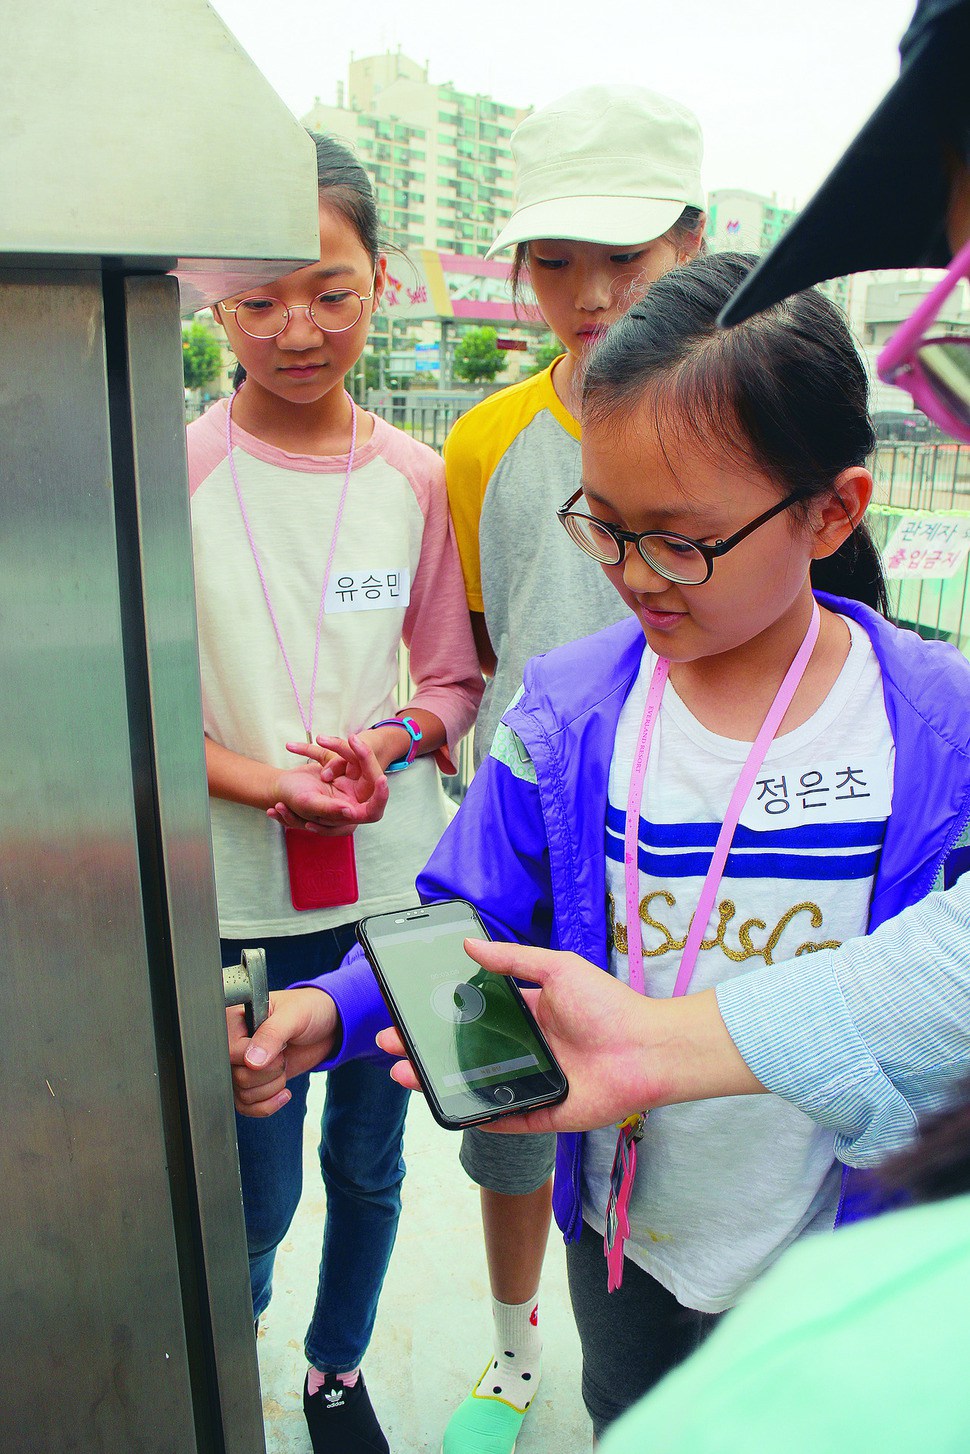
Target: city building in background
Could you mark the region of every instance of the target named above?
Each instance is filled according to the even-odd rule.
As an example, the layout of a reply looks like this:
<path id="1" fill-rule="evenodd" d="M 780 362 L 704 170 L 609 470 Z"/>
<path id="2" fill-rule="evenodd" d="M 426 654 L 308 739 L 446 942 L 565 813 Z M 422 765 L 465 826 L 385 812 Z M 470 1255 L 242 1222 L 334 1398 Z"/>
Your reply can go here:
<path id="1" fill-rule="evenodd" d="M 459 91 L 450 83 L 434 83 L 428 80 L 428 68 L 398 52 L 350 60 L 347 88 L 339 83 L 335 106 L 318 100 L 302 122 L 311 129 L 335 135 L 351 143 L 374 180 L 380 214 L 399 246 L 481 256 L 512 211 L 511 133 L 530 110 Z"/>
<path id="2" fill-rule="evenodd" d="M 938 437 L 938 432 L 915 406 L 909 393 L 880 382 L 875 363 L 884 343 L 933 286 L 940 274 L 934 270 L 911 269 L 858 274 L 821 283 L 820 288 L 844 310 L 868 368 L 871 392 L 871 410 L 879 439 L 890 441 L 915 441 Z M 796 210 L 782 206 L 776 198 L 736 189 L 719 189 L 710 193 L 707 235 L 708 245 L 715 251 L 731 250 L 761 254 L 769 250 L 796 216 Z M 966 331 L 970 325 L 970 285 L 963 283 L 947 302 L 940 321 L 943 331 Z"/>
<path id="3" fill-rule="evenodd" d="M 736 251 L 762 254 L 770 250 L 797 214 L 794 209 L 781 206 L 774 195 L 770 198 L 753 192 L 737 189 L 717 189 L 709 193 L 707 237 L 708 245 L 715 251 Z"/>
<path id="4" fill-rule="evenodd" d="M 725 188 L 712 190 L 709 195 L 706 239 L 712 251 L 735 251 L 762 255 L 770 250 L 797 215 L 796 209 L 781 205 L 774 193 L 771 197 L 745 190 Z M 821 289 L 848 314 L 850 302 L 850 279 L 840 278 L 821 284 Z"/>
<path id="5" fill-rule="evenodd" d="M 492 325 L 509 351 L 509 365 L 495 384 L 511 383 L 532 365 L 534 351 L 552 336 L 528 305 L 516 314 L 508 288 L 509 262 L 483 259 L 489 244 L 511 214 L 513 197 L 510 136 L 531 109 L 460 91 L 452 84 L 431 82 L 427 67 L 398 50 L 350 60 L 347 83 L 338 83 L 334 105 L 318 99 L 302 120 L 309 129 L 337 136 L 352 147 L 373 180 L 380 215 L 393 248 L 388 259 L 388 287 L 372 328 L 379 387 L 453 388 L 450 360 L 461 333 L 471 326 Z M 936 275 L 930 270 L 908 270 L 834 279 L 820 286 L 846 313 L 868 365 L 873 390 L 872 409 L 883 437 L 911 437 L 928 425 L 906 394 L 879 383 L 874 361 L 883 343 L 933 285 Z M 777 198 L 738 188 L 719 188 L 709 192 L 707 242 L 711 250 L 765 254 L 798 214 Z M 942 326 L 963 331 L 970 327 L 970 285 L 963 283 L 945 307 Z"/>
<path id="6" fill-rule="evenodd" d="M 431 83 L 427 68 L 398 51 L 350 60 L 347 85 L 339 82 L 334 106 L 319 99 L 302 120 L 309 129 L 339 137 L 352 147 L 373 181 L 379 214 L 394 247 L 388 259 L 388 286 L 371 332 L 381 376 L 432 388 L 451 388 L 450 360 L 458 338 L 467 326 L 495 326 L 510 357 L 499 383 L 512 383 L 530 363 L 529 350 L 550 337 L 544 324 L 525 309 L 516 315 L 508 286 L 509 264 L 505 260 L 484 261 L 484 253 L 512 212 L 511 133 L 530 110 L 457 90 L 451 83 Z"/>
<path id="7" fill-rule="evenodd" d="M 868 273 L 861 321 L 861 334 L 863 345 L 876 351 L 880 350 L 904 320 L 912 314 L 939 280 L 940 272 L 934 269 L 908 269 Z M 970 326 L 970 283 L 963 279 L 940 308 L 933 326 L 934 335 L 965 334 Z"/>
<path id="8" fill-rule="evenodd" d="M 939 280 L 940 271 L 932 269 L 880 270 L 858 275 L 854 280 L 851 323 L 868 362 L 872 390 L 871 411 L 881 437 L 907 439 L 915 436 L 937 437 L 940 433 L 915 407 L 907 391 L 888 386 L 879 380 L 876 371 L 876 359 L 883 346 L 904 320 L 908 318 Z M 964 279 L 941 307 L 934 328 L 936 335 L 970 332 L 970 284 Z"/>

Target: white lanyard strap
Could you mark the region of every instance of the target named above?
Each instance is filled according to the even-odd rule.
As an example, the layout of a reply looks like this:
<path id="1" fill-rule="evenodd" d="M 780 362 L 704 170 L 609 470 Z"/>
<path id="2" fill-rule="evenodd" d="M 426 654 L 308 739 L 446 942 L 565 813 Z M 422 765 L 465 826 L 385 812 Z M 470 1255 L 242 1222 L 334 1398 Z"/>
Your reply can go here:
<path id="1" fill-rule="evenodd" d="M 820 631 L 820 611 L 814 601 L 812 619 L 801 645 L 767 713 L 736 784 L 718 838 L 687 937 L 673 992 L 674 996 L 686 994 L 722 876 L 739 818 L 770 746 L 807 668 Z M 637 993 L 645 993 L 641 920 L 639 910 L 639 867 L 638 856 L 640 809 L 651 743 L 669 671 L 669 661 L 659 657 L 645 704 L 632 770 L 626 820 L 624 848 L 629 979 Z"/>
<path id="2" fill-rule="evenodd" d="M 312 720 L 318 669 L 320 643 L 327 590 L 355 456 L 357 432 L 357 410 L 352 399 L 347 395 L 351 408 L 351 441 L 343 486 L 338 506 L 325 569 L 317 618 L 311 681 L 308 702 L 305 710 L 297 687 L 293 670 L 285 646 L 243 498 L 236 467 L 232 442 L 232 408 L 239 390 L 236 390 L 230 399 L 226 416 L 226 441 L 228 461 L 237 499 L 270 618 L 296 701 L 308 743 L 312 743 Z"/>

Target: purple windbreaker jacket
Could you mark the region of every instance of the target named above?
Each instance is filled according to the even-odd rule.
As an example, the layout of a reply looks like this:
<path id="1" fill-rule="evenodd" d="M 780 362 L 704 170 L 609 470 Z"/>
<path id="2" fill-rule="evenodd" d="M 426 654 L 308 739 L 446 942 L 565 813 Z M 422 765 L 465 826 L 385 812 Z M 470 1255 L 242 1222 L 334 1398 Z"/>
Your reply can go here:
<path id="1" fill-rule="evenodd" d="M 502 718 L 525 747 L 536 772 L 534 785 L 489 756 L 416 885 L 423 902 L 459 896 L 475 903 L 493 938 L 573 951 L 607 970 L 605 828 L 608 780 L 619 713 L 639 671 L 645 641 L 639 624 L 633 618 L 532 660 L 525 669 L 525 693 Z M 858 622 L 869 634 L 881 668 L 887 714 L 896 749 L 893 805 L 879 862 L 870 909 L 869 932 L 949 879 L 947 862 L 970 820 L 970 664 L 953 647 L 898 629 L 860 603 L 819 595 L 820 602 Z M 390 1021 L 363 952 L 355 949 L 339 969 L 316 982 L 334 998 L 344 1027 L 341 1047 L 321 1070 L 362 1055 L 381 1059 L 373 1036 Z M 559 1135 L 553 1210 L 567 1242 L 580 1235 L 582 1134 Z M 845 1170 L 839 1221 L 849 1221 L 874 1209 L 864 1174 Z M 964 867 L 961 854 L 954 856 L 955 878 Z"/>

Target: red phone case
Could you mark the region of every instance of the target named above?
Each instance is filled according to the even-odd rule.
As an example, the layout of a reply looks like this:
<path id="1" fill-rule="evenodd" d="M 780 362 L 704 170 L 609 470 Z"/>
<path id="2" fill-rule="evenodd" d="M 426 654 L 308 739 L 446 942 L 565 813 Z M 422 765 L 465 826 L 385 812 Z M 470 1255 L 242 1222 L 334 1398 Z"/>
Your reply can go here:
<path id="1" fill-rule="evenodd" d="M 356 903 L 359 897 L 353 835 L 324 836 L 299 829 L 284 829 L 292 905 L 299 911 L 341 906 Z"/>

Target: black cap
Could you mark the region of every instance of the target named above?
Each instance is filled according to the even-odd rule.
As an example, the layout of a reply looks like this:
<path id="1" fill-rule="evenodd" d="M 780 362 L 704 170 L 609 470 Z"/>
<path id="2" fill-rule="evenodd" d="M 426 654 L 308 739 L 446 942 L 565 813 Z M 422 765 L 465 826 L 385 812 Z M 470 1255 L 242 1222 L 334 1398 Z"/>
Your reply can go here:
<path id="1" fill-rule="evenodd" d="M 771 251 L 742 283 L 721 314 L 720 325 L 729 327 L 792 294 L 824 280 L 863 270 L 920 266 L 946 266 L 951 256 L 944 230 L 949 184 L 944 161 L 944 145 L 966 146 L 959 124 L 970 112 L 970 0 L 919 0 L 914 18 L 901 42 L 901 75 L 821 187 Z"/>

